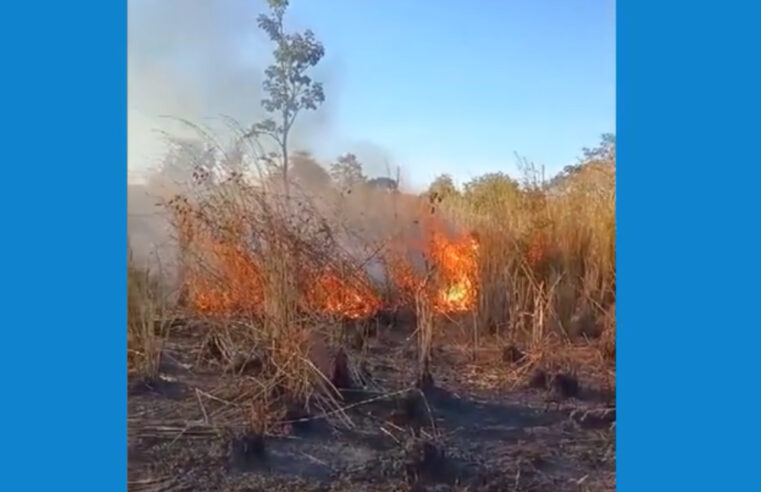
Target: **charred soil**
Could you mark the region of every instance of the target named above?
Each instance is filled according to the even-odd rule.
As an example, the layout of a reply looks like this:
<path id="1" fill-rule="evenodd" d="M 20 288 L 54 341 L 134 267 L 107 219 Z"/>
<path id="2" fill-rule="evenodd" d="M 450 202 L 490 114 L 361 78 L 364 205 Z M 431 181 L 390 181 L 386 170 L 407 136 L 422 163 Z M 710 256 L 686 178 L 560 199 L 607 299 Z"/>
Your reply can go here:
<path id="1" fill-rule="evenodd" d="M 336 350 L 346 415 L 339 419 L 295 404 L 280 416 L 280 425 L 264 433 L 252 432 L 240 416 L 247 394 L 256 386 L 256 375 L 241 371 L 227 371 L 198 356 L 204 337 L 192 327 L 175 330 L 162 355 L 160 376 L 151 381 L 131 380 L 128 398 L 128 462 L 129 490 L 243 490 L 368 491 L 414 490 L 528 491 L 615 490 L 615 408 L 610 394 L 600 390 L 596 381 L 587 375 L 544 374 L 533 380 L 527 367 L 525 381 L 518 385 L 510 377 L 525 356 L 503 358 L 502 348 L 480 354 L 477 362 L 470 361 L 471 354 L 454 345 L 437 345 L 433 352 L 431 369 L 434 385 L 420 389 L 416 383 L 414 340 L 407 331 L 380 332 L 363 344 L 363 351 Z M 346 374 L 346 358 L 364 374 L 361 383 Z"/>

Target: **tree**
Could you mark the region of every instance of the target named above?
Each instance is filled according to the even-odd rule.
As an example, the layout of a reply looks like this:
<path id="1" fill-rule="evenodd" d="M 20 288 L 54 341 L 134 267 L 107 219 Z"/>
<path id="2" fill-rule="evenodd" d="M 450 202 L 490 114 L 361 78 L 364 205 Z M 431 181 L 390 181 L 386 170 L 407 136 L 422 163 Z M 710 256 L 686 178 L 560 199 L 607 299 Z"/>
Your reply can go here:
<path id="1" fill-rule="evenodd" d="M 289 0 L 267 0 L 270 10 L 269 14 L 261 14 L 258 18 L 258 25 L 268 36 L 274 44 L 273 54 L 276 61 L 266 69 L 263 87 L 267 97 L 262 100 L 262 107 L 268 112 L 278 116 L 279 121 L 270 118 L 254 125 L 249 135 L 267 135 L 274 139 L 278 146 L 282 157 L 282 176 L 287 198 L 289 189 L 288 182 L 289 159 L 288 152 L 288 135 L 299 113 L 303 110 L 315 110 L 324 100 L 323 88 L 321 84 L 312 80 L 307 73 L 309 69 L 317 65 L 324 55 L 324 47 L 315 37 L 311 29 L 301 33 L 286 33 L 284 27 L 284 16 L 289 4 Z"/>
<path id="2" fill-rule="evenodd" d="M 331 178 L 327 171 L 322 167 L 310 152 L 301 150 L 296 150 L 289 158 L 289 182 L 291 186 L 291 194 L 290 198 L 297 196 L 298 191 L 293 189 L 295 185 L 299 190 L 304 191 L 314 195 L 318 195 L 331 186 Z M 282 173 L 282 168 L 276 167 L 265 176 L 268 183 L 273 184 L 281 183 L 283 178 Z"/>
<path id="3" fill-rule="evenodd" d="M 507 175 L 501 172 L 488 173 L 472 180 L 464 185 L 464 194 L 467 201 L 475 208 L 479 210 L 484 210 L 493 205 L 506 203 L 508 199 L 519 192 L 519 188 L 518 183 Z"/>
<path id="4" fill-rule="evenodd" d="M 582 151 L 584 155 L 581 160 L 582 164 L 593 162 L 608 162 L 615 163 L 616 155 L 616 135 L 611 133 L 602 134 L 600 144 L 596 147 L 591 149 L 587 148 L 583 148 Z"/>
<path id="5" fill-rule="evenodd" d="M 292 172 L 293 176 L 300 184 L 316 191 L 323 190 L 330 186 L 330 177 L 328 173 L 317 161 L 311 153 L 304 151 L 298 151 L 293 156 L 291 160 Z"/>
<path id="6" fill-rule="evenodd" d="M 447 174 L 443 174 L 434 179 L 434 181 L 429 185 L 428 194 L 444 200 L 457 196 L 459 193 L 451 176 Z"/>
<path id="7" fill-rule="evenodd" d="M 372 189 L 380 190 L 388 192 L 393 192 L 398 191 L 398 182 L 393 179 L 385 177 L 377 177 L 367 181 L 367 185 Z"/>
<path id="8" fill-rule="evenodd" d="M 565 166 L 563 170 L 550 180 L 549 186 L 557 190 L 563 188 L 576 177 L 580 175 L 585 169 L 589 169 L 593 167 L 615 168 L 616 156 L 616 138 L 615 134 L 608 133 L 602 134 L 600 143 L 595 148 L 582 148 L 583 155 L 576 164 Z"/>
<path id="9" fill-rule="evenodd" d="M 358 184 L 366 182 L 366 176 L 363 174 L 362 165 L 354 154 L 350 153 L 346 153 L 338 158 L 330 167 L 330 174 L 334 181 L 339 187 L 342 190 L 350 189 Z"/>

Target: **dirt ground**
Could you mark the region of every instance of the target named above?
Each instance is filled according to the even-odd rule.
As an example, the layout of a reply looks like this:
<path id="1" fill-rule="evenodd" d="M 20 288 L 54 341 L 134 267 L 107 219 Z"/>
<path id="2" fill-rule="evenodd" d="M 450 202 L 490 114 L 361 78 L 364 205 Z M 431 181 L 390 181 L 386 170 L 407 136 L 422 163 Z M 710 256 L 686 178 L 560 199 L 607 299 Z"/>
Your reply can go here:
<path id="1" fill-rule="evenodd" d="M 579 376 L 580 390 L 573 396 L 510 382 L 511 363 L 503 361 L 501 350 L 484 350 L 473 364 L 469 351 L 456 345 L 439 345 L 434 348 L 432 369 L 435 386 L 423 392 L 411 387 L 415 362 L 414 339 L 407 333 L 380 333 L 369 341 L 362 355 L 350 354 L 365 376 L 363 389 L 346 392 L 346 417 L 294 414 L 284 417 L 290 421 L 290 433 L 261 440 L 244 433 L 238 405 L 253 377 L 226 373 L 196 357 L 202 334 L 190 328 L 175 330 L 162 356 L 161 379 L 148 383 L 136 379 L 129 382 L 128 409 L 128 490 L 331 491 L 463 490 L 476 491 L 615 491 L 615 396 L 591 377 Z"/>

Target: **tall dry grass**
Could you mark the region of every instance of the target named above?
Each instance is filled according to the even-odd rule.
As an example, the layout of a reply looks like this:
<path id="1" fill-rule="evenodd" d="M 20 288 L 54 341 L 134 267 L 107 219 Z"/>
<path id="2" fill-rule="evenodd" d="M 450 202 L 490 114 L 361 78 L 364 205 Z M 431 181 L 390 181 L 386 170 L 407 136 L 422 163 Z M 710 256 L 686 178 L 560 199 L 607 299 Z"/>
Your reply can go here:
<path id="1" fill-rule="evenodd" d="M 149 379 L 155 379 L 159 374 L 159 368 L 163 346 L 172 323 L 172 314 L 164 292 L 158 279 L 146 268 L 139 267 L 135 262 L 130 251 L 127 267 L 127 333 L 128 349 L 127 360 L 128 374 Z"/>
<path id="2" fill-rule="evenodd" d="M 286 400 L 312 405 L 314 410 L 341 416 L 339 394 L 330 379 L 332 343 L 343 338 L 335 333 L 341 324 L 309 303 L 319 272 L 333 272 L 346 284 L 365 278 L 370 263 L 400 245 L 404 248 L 421 240 L 420 211 L 431 208 L 426 198 L 361 192 L 348 196 L 324 183 L 318 193 L 293 178 L 287 199 L 277 170 L 245 162 L 247 152 L 226 152 L 219 146 L 210 166 L 199 166 L 193 178 L 167 205 L 173 216 L 179 250 L 184 301 L 191 316 L 205 316 L 220 338 L 255 345 L 259 354 L 265 353 L 264 366 L 257 379 L 261 389 L 252 401 L 252 427 L 265 430 L 286 406 Z M 451 229 L 473 230 L 478 238 L 478 302 L 470 316 L 474 355 L 487 334 L 514 341 L 538 353 L 547 347 L 594 338 L 607 360 L 615 359 L 615 165 L 609 162 L 590 162 L 559 185 L 550 186 L 537 169 L 526 166 L 521 186 L 484 187 L 481 193 L 453 193 L 433 207 Z M 131 314 L 130 335 L 144 373 L 156 372 L 161 346 L 144 320 L 154 316 L 148 295 L 137 295 L 149 287 L 135 269 L 129 271 L 133 288 Z M 430 352 L 438 321 L 427 296 L 400 301 L 399 288 L 386 282 L 383 302 L 388 306 L 407 301 L 418 314 L 419 379 L 429 374 Z M 380 262 L 386 281 L 394 272 L 387 261 Z M 240 169 L 254 169 L 245 176 Z"/>
<path id="3" fill-rule="evenodd" d="M 501 337 L 520 341 L 521 345 L 538 348 L 550 339 L 572 342 L 588 339 L 600 339 L 605 346 L 604 354 L 612 359 L 615 353 L 615 162 L 590 162 L 560 185 L 550 186 L 537 169 L 527 166 L 521 185 L 492 194 L 480 194 L 477 201 L 466 193 L 448 197 L 442 204 L 443 212 L 460 225 L 473 229 L 479 235 L 479 302 L 476 310 L 477 326 Z"/>
<path id="4" fill-rule="evenodd" d="M 315 299 L 319 300 L 321 292 L 313 293 L 322 273 L 331 272 L 348 282 L 364 277 L 361 258 L 346 249 L 337 236 L 341 230 L 324 213 L 309 194 L 300 190 L 298 182 L 291 182 L 287 196 L 276 173 L 260 174 L 265 179 L 253 179 L 234 170 L 240 167 L 227 164 L 215 179 L 200 170 L 195 181 L 168 203 L 180 248 L 185 308 L 191 316 L 206 318 L 219 339 L 234 340 L 236 344 L 250 343 L 262 357 L 263 367 L 256 379 L 261 388 L 252 399 L 252 410 L 247 415 L 255 432 L 270 428 L 288 406 L 297 404 L 309 407 L 314 411 L 341 417 L 339 393 L 330 380 L 334 347 L 328 347 L 330 341 L 339 338 L 335 332 L 339 326 L 329 315 L 313 307 Z"/>

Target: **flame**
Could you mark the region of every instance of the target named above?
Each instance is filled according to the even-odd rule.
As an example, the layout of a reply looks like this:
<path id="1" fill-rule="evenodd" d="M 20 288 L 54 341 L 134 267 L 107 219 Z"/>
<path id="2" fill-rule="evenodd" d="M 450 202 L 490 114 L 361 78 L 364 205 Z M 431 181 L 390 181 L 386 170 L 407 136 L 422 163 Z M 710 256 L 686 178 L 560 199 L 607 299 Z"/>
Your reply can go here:
<path id="1" fill-rule="evenodd" d="M 222 228 L 226 233 L 215 233 L 196 216 L 185 201 L 178 205 L 178 230 L 183 251 L 184 287 L 191 308 L 204 315 L 232 315 L 262 312 L 265 299 L 264 281 L 258 258 L 242 238 L 250 236 L 240 220 L 232 220 Z M 435 312 L 442 314 L 465 312 L 474 309 L 478 296 L 478 242 L 472 234 L 454 236 L 443 233 L 444 228 L 432 220 L 424 225 L 421 241 L 406 241 L 385 258 L 390 280 L 396 288 L 395 303 L 411 304 L 418 293 L 426 296 Z M 370 317 L 383 307 L 383 303 L 363 271 L 340 276 L 336 268 L 310 265 L 299 260 L 302 283 L 300 294 L 302 308 L 324 315 L 360 319 Z M 409 259 L 414 250 L 427 259 L 430 275 L 415 269 Z"/>
<path id="2" fill-rule="evenodd" d="M 381 302 L 370 286 L 361 275 L 354 275 L 347 278 L 343 278 L 335 273 L 330 268 L 316 276 L 305 296 L 307 304 L 310 308 L 323 314 L 343 316 L 353 319 L 365 318 L 373 315 L 381 308 Z"/>
<path id="3" fill-rule="evenodd" d="M 260 270 L 251 255 L 242 245 L 205 238 L 196 237 L 196 246 L 204 257 L 206 268 L 195 267 L 186 271 L 185 285 L 189 303 L 198 313 L 209 314 L 229 315 L 244 312 L 258 312 L 263 305 L 264 295 Z"/>
<path id="4" fill-rule="evenodd" d="M 431 302 L 435 311 L 444 314 L 469 311 L 474 308 L 477 298 L 477 258 L 479 245 L 474 236 L 470 234 L 452 238 L 434 229 L 430 234 L 425 254 L 430 260 L 435 274 L 430 279 L 426 279 L 422 272 L 417 272 L 403 255 L 396 252 L 387 259 L 391 276 L 401 298 L 401 302 L 409 302 L 421 289 Z"/>
<path id="5" fill-rule="evenodd" d="M 193 214 L 194 210 L 184 201 L 175 202 L 176 222 L 183 255 L 183 283 L 189 306 L 198 314 L 222 316 L 261 312 L 264 306 L 265 292 L 261 269 L 254 254 L 241 239 L 247 234 L 241 220 L 231 220 L 223 225 L 224 234 L 216 234 Z M 354 319 L 372 316 L 380 308 L 381 302 L 363 275 L 354 274 L 347 278 L 340 277 L 330 268 L 320 269 L 302 265 L 301 277 L 307 279 L 301 293 L 302 305 L 321 314 L 343 316 Z"/>
<path id="6" fill-rule="evenodd" d="M 217 260 L 220 279 L 210 281 L 201 277 L 195 279 L 189 293 L 191 301 L 200 312 L 211 313 L 225 313 L 229 314 L 238 311 L 258 311 L 263 304 L 263 291 L 258 268 L 247 253 L 236 246 L 218 243 L 211 248 Z"/>
<path id="7" fill-rule="evenodd" d="M 434 233 L 431 239 L 431 256 L 436 266 L 438 274 L 438 286 L 433 301 L 435 310 L 443 313 L 464 312 L 474 308 L 477 298 L 477 263 L 478 243 L 473 235 L 467 235 L 452 240 L 439 233 Z"/>

